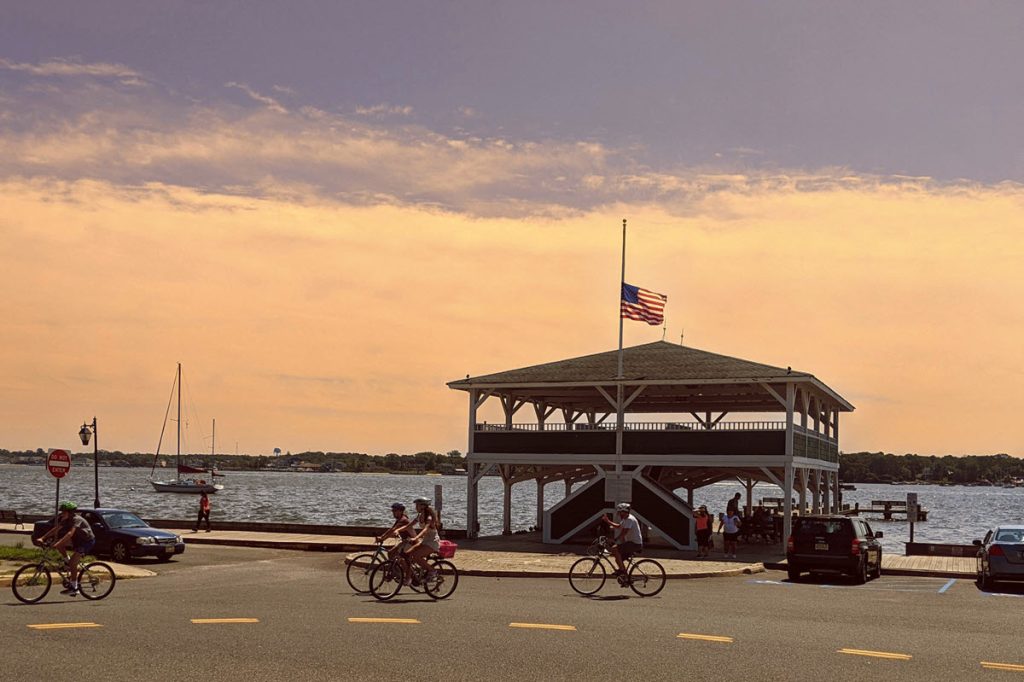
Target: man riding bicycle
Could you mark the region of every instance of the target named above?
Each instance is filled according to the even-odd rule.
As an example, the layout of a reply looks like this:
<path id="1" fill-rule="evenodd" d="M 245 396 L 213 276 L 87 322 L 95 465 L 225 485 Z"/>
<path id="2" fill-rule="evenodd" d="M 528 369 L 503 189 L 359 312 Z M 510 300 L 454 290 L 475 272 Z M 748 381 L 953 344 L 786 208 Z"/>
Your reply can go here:
<path id="1" fill-rule="evenodd" d="M 616 522 L 606 517 L 606 522 L 614 531 L 614 544 L 611 549 L 614 558 L 617 565 L 616 575 L 625 575 L 624 561 L 641 551 L 643 543 L 638 520 L 630 512 L 630 505 L 626 503 L 619 503 L 616 507 L 616 516 L 620 521 Z"/>
<path id="2" fill-rule="evenodd" d="M 389 558 L 393 558 L 396 554 L 409 540 L 413 535 L 412 522 L 406 514 L 404 505 L 398 502 L 391 504 L 391 510 L 395 520 L 392 526 L 377 538 L 378 544 L 391 537 L 395 536 L 400 539 L 400 543 L 388 549 Z"/>
<path id="3" fill-rule="evenodd" d="M 82 557 L 86 555 L 93 547 L 95 543 L 95 536 L 87 521 L 76 513 L 77 506 L 74 502 L 64 501 L 59 507 L 59 516 L 56 525 L 39 538 L 33 541 L 36 545 L 44 546 L 52 535 L 56 539 L 51 543 L 54 548 L 58 550 L 69 564 L 70 572 L 70 583 L 67 589 L 62 590 L 61 594 L 72 596 L 77 596 L 79 587 L 78 578 L 78 566 Z M 72 551 L 69 559 L 67 550 L 69 545 Z"/>

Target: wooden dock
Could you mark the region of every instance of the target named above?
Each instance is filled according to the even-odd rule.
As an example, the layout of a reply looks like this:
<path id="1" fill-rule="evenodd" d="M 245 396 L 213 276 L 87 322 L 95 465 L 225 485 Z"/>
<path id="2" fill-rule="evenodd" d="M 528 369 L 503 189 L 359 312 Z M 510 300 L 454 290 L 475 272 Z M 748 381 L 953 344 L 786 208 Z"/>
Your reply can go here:
<path id="1" fill-rule="evenodd" d="M 899 520 L 906 520 L 907 514 L 907 502 L 903 500 L 873 500 L 868 507 L 861 507 L 858 503 L 850 508 L 844 508 L 842 513 L 849 516 L 880 516 L 883 520 L 890 521 L 894 519 Z M 917 513 L 917 522 L 927 521 L 928 509 L 918 506 Z"/>

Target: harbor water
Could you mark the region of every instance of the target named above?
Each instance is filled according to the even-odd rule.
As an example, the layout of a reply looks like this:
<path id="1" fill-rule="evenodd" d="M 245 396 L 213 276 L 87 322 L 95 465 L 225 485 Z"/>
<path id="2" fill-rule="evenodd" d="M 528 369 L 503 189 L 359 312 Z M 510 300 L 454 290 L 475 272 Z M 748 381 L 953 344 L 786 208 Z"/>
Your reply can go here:
<path id="1" fill-rule="evenodd" d="M 435 484 L 443 488 L 443 522 L 450 528 L 465 528 L 467 479 L 463 476 L 280 472 L 227 472 L 224 490 L 211 497 L 214 520 L 381 526 L 389 524 L 391 502 L 399 501 L 411 506 L 411 500 L 420 496 L 433 498 Z M 915 524 L 915 541 L 966 545 L 997 523 L 1024 523 L 1024 488 L 857 484 L 857 491 L 843 491 L 843 503 L 865 507 L 875 500 L 905 500 L 908 492 L 918 493 L 919 503 L 929 511 L 928 521 Z M 103 506 L 130 509 L 145 518 L 194 519 L 197 506 L 197 496 L 154 492 L 146 468 L 99 467 L 100 496 Z M 0 465 L 0 508 L 39 514 L 52 512 L 55 501 L 55 481 L 42 466 Z M 480 530 L 485 536 L 502 532 L 502 483 L 499 477 L 485 476 L 480 483 Z M 536 524 L 536 485 L 531 481 L 512 486 L 512 530 L 526 530 Z M 83 506 L 91 506 L 94 497 L 93 468 L 77 466 L 61 482 L 61 499 L 73 500 Z M 714 514 L 724 511 L 728 499 L 744 488 L 737 482 L 722 482 L 694 491 L 695 505 L 706 504 Z M 903 554 L 903 543 L 909 539 L 909 524 L 904 520 L 885 521 L 868 517 L 872 528 L 883 531 L 885 550 Z M 565 496 L 564 484 L 555 481 L 544 488 L 545 507 L 549 508 Z M 754 505 L 763 498 L 782 497 L 779 487 L 759 483 L 754 489 Z"/>

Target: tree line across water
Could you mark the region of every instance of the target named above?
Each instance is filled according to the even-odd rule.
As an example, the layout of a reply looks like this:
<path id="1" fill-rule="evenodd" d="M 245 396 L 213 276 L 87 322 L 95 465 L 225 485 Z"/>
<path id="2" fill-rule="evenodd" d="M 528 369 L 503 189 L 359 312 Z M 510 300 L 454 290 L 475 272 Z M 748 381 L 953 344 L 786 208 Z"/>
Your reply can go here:
<path id="1" fill-rule="evenodd" d="M 294 454 L 288 453 L 277 456 L 249 455 L 182 455 L 186 463 L 196 468 L 214 468 L 227 471 L 292 470 L 333 472 L 386 473 L 424 473 L 428 472 L 453 473 L 465 466 L 465 457 L 456 449 L 443 454 L 430 451 L 407 454 L 390 453 L 382 455 L 371 455 L 363 453 L 306 452 Z M 153 467 L 154 454 L 99 450 L 99 461 L 113 466 L 136 467 Z M 0 463 L 41 463 L 48 451 L 41 449 L 22 451 L 0 450 Z M 92 462 L 94 453 L 72 453 L 73 464 Z M 175 456 L 159 455 L 156 464 L 173 469 L 175 465 Z"/>
<path id="2" fill-rule="evenodd" d="M 956 456 L 948 455 L 944 456 L 909 454 L 899 455 L 880 452 L 843 453 L 840 458 L 840 481 L 853 483 L 923 482 L 965 484 L 990 482 L 995 484 L 1021 481 L 1024 477 L 1024 460 L 1007 454 Z"/>

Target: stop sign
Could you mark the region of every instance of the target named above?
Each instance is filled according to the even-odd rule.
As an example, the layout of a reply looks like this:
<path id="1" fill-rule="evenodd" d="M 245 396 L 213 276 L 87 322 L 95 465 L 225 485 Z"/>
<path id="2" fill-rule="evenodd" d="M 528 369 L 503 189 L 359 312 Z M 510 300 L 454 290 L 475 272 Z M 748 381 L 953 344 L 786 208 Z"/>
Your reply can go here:
<path id="1" fill-rule="evenodd" d="M 60 449 L 54 449 L 48 455 L 46 465 L 49 472 L 52 476 L 59 479 L 65 476 L 71 467 L 71 458 L 67 451 Z"/>

